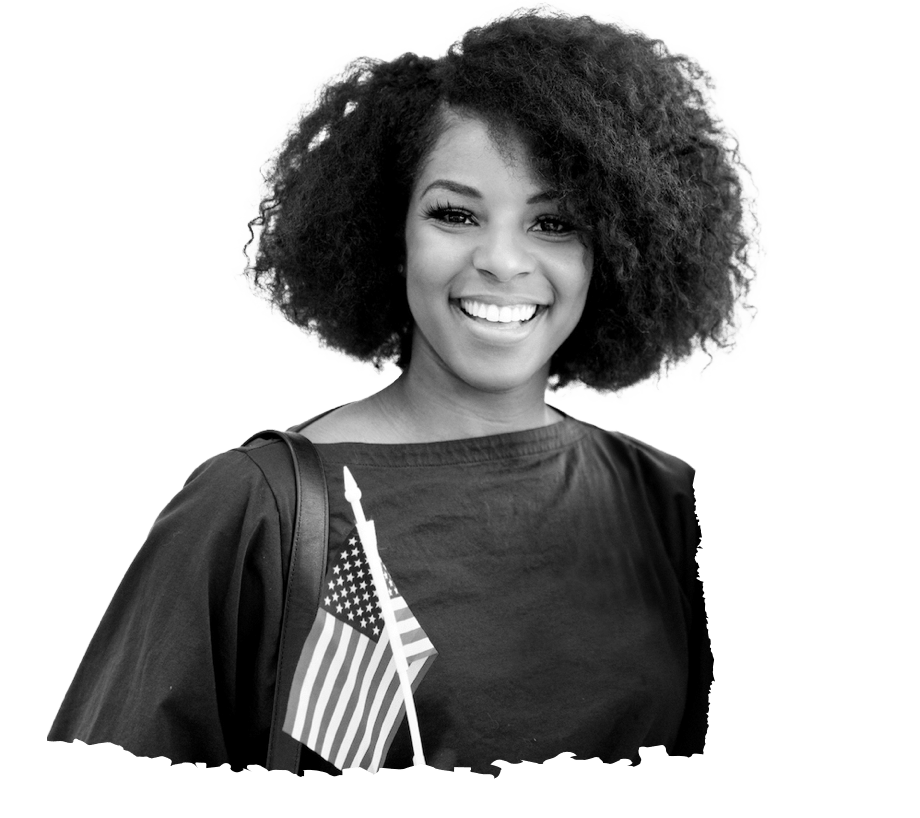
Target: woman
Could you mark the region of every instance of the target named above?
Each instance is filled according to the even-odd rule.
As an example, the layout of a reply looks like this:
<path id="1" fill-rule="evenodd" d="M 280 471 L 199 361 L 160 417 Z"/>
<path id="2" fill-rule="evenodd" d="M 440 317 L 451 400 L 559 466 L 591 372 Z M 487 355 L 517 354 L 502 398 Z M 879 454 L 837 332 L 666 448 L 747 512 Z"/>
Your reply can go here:
<path id="1" fill-rule="evenodd" d="M 317 446 L 330 484 L 329 564 L 333 567 L 355 541 L 355 518 L 343 494 L 342 468 L 353 471 L 376 525 L 381 558 L 438 655 L 414 695 L 425 756 L 432 766 L 495 772 L 495 759 L 541 761 L 569 750 L 581 758 L 638 759 L 638 747 L 663 744 L 674 755 L 703 751 L 712 661 L 694 555 L 698 540 L 690 466 L 639 441 L 581 423 L 545 403 L 545 390 L 577 382 L 605 391 L 630 386 L 709 342 L 723 345 L 749 280 L 737 159 L 703 103 L 700 68 L 654 41 L 590 19 L 527 13 L 472 30 L 441 60 L 406 55 L 389 63 L 359 62 L 328 88 L 277 157 L 256 225 L 261 231 L 252 276 L 293 323 L 315 332 L 331 347 L 376 364 L 395 358 L 403 374 L 385 390 L 296 427 Z M 261 440 L 203 463 L 160 516 L 106 613 L 52 728 L 50 739 L 116 743 L 137 754 L 242 767 L 265 763 L 293 513 L 283 444 Z M 408 727 L 402 723 L 384 753 L 386 767 L 408 766 L 413 754 Z M 336 771 L 331 754 L 303 750 L 302 767 Z"/>

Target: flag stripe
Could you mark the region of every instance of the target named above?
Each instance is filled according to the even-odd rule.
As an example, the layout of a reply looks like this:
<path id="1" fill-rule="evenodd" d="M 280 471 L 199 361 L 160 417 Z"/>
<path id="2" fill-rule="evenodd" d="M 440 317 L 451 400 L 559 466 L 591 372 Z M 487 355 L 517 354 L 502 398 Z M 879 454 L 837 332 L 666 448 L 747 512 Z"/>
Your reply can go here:
<path id="1" fill-rule="evenodd" d="M 301 697 L 295 722 L 295 734 L 300 740 L 305 742 L 304 732 L 311 723 L 313 714 L 315 710 L 315 697 L 311 694 L 316 688 L 317 678 L 323 662 L 327 655 L 335 631 L 336 619 L 320 609 L 317 616 L 321 617 L 319 637 L 316 643 L 315 650 L 310 657 L 306 671 L 302 690 L 307 691 L 307 695 Z"/>
<path id="2" fill-rule="evenodd" d="M 369 729 L 356 754 L 357 765 L 376 773 L 376 768 L 372 766 L 373 752 L 376 741 L 380 736 L 383 717 L 394 697 L 399 687 L 399 682 L 394 665 L 391 661 L 387 666 L 387 672 L 382 683 L 379 687 L 368 719 Z M 373 737 L 374 741 L 369 740 Z"/>
<path id="3" fill-rule="evenodd" d="M 416 626 L 415 628 L 405 633 L 401 634 L 401 640 L 408 661 L 435 653 L 437 652 L 434 647 L 420 626 L 418 626 L 417 620 L 413 620 Z"/>
<path id="4" fill-rule="evenodd" d="M 411 650 L 418 641 L 426 639 L 426 635 L 418 625 L 417 621 L 413 619 L 410 627 L 400 632 L 400 640 L 407 651 Z"/>
<path id="5" fill-rule="evenodd" d="M 360 740 L 355 742 L 347 758 L 348 767 L 355 766 L 355 760 L 363 757 L 372 739 L 376 737 L 376 716 L 387 687 L 395 677 L 395 666 L 392 661 L 392 652 L 387 641 L 382 635 L 379 644 L 383 645 L 381 660 L 374 670 L 372 683 L 367 692 L 360 718 L 360 723 L 365 731 Z"/>
<path id="6" fill-rule="evenodd" d="M 325 736 L 322 745 L 322 749 L 317 752 L 324 758 L 329 758 L 340 735 L 345 718 L 345 714 L 352 701 L 355 685 L 362 668 L 366 665 L 365 656 L 368 652 L 367 647 L 370 640 L 365 636 L 356 632 L 355 637 L 351 642 L 349 654 L 345 660 L 346 676 L 337 692 L 337 703 L 334 711 L 330 708 L 330 721 L 323 726 L 322 735 Z"/>
<path id="7" fill-rule="evenodd" d="M 324 758 L 331 759 L 337 757 L 351 725 L 360 695 L 363 681 L 367 678 L 369 667 L 374 660 L 375 644 L 371 640 L 360 638 L 356 641 L 359 646 L 353 666 L 345 687 L 343 687 L 341 699 L 336 711 L 336 718 L 326 738 L 322 754 Z"/>
<path id="8" fill-rule="evenodd" d="M 344 627 L 343 644 L 347 642 L 345 651 L 337 651 L 334 665 L 330 669 L 330 676 L 327 682 L 327 687 L 329 694 L 328 702 L 324 708 L 324 714 L 320 722 L 320 727 L 316 741 L 317 752 L 324 756 L 322 748 L 328 743 L 330 733 L 334 738 L 335 727 L 330 730 L 330 724 L 335 725 L 333 718 L 335 712 L 343 702 L 342 695 L 342 690 L 349 674 L 354 668 L 354 658 L 359 640 L 364 641 L 359 633 L 350 628 Z"/>
<path id="9" fill-rule="evenodd" d="M 301 732 L 295 727 L 300 697 L 299 692 L 305 689 L 306 677 L 310 665 L 323 631 L 323 621 L 325 617 L 325 611 L 320 608 L 300 655 L 292 683 L 292 694 L 289 699 L 284 726 L 284 731 L 299 738 Z M 295 691 L 299 693 L 297 697 L 293 695 Z"/>
<path id="10" fill-rule="evenodd" d="M 360 685 L 349 704 L 348 712 L 349 716 L 347 723 L 340 727 L 340 737 L 337 737 L 338 746 L 328 758 L 334 765 L 342 769 L 346 768 L 347 760 L 358 739 L 357 735 L 365 726 L 364 717 L 368 703 L 368 697 L 380 666 L 388 660 L 389 650 L 388 645 L 380 641 L 375 643 L 366 667 L 363 671 Z"/>
<path id="11" fill-rule="evenodd" d="M 429 655 L 417 662 L 417 667 L 416 674 L 411 684 L 411 687 L 414 692 L 421 683 L 424 677 L 432 665 L 437 654 Z"/>
<path id="12" fill-rule="evenodd" d="M 397 718 L 402 718 L 405 713 L 405 701 L 400 691 L 394 691 L 394 695 L 387 700 L 386 707 L 382 707 L 377 729 L 384 738 L 384 741 L 378 741 L 368 749 L 368 752 L 360 766 L 365 766 L 370 771 L 375 772 L 379 769 L 386 752 L 393 740 L 398 724 Z M 396 678 L 395 682 L 397 689 L 400 682 Z"/>
<path id="13" fill-rule="evenodd" d="M 347 639 L 347 634 L 341 621 L 333 617 L 332 637 L 330 643 L 330 648 L 321 655 L 317 670 L 314 684 L 311 689 L 310 700 L 310 717 L 307 722 L 310 726 L 305 743 L 311 748 L 315 748 L 319 727 L 328 699 L 329 693 L 328 689 L 330 670 L 343 648 L 343 639 Z M 316 712 L 320 717 L 311 715 Z"/>

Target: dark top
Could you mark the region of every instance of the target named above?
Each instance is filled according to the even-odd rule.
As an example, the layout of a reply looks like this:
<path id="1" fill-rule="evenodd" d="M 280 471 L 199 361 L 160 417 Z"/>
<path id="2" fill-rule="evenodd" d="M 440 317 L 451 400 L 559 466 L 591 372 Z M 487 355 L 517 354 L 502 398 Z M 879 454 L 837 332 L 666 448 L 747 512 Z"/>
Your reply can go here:
<path id="1" fill-rule="evenodd" d="M 381 558 L 439 654 L 415 695 L 427 763 L 494 772 L 496 759 L 541 761 L 571 750 L 578 758 L 638 759 L 638 747 L 664 745 L 671 754 L 688 755 L 703 749 L 712 661 L 695 558 L 699 536 L 692 491 L 693 470 L 683 462 L 640 442 L 568 418 L 542 429 L 456 441 L 401 445 L 343 443 L 319 445 L 329 484 L 330 548 L 339 548 L 355 522 L 343 493 L 342 466 L 348 465 L 362 490 L 365 514 L 375 521 Z M 283 443 L 262 441 L 218 456 L 202 464 L 161 514 L 106 612 L 52 727 L 49 739 L 113 742 L 136 754 L 241 767 L 265 763 L 293 508 L 290 458 Z M 403 722 L 389 752 L 386 767 L 410 766 L 413 757 L 407 725 Z M 305 768 L 333 769 L 304 748 Z"/>

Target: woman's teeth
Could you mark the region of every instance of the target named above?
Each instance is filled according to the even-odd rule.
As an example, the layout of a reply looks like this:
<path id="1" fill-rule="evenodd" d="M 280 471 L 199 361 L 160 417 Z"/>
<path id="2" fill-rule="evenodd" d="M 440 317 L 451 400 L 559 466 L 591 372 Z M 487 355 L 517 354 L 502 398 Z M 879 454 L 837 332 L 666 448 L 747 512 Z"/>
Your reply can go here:
<path id="1" fill-rule="evenodd" d="M 525 304 L 500 307 L 494 304 L 487 304 L 467 299 L 460 299 L 460 308 L 470 316 L 479 318 L 496 323 L 506 323 L 526 321 L 531 319 L 537 311 L 537 304 Z"/>

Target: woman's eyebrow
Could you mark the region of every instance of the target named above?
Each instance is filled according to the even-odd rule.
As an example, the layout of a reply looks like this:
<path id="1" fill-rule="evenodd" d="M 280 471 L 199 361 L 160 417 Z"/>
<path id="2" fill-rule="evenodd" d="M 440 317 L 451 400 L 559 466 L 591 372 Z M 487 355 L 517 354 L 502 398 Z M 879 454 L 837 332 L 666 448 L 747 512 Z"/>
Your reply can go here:
<path id="1" fill-rule="evenodd" d="M 434 188 L 443 188 L 451 192 L 476 198 L 481 199 L 482 195 L 477 189 L 460 183 L 445 179 L 438 179 L 429 184 L 422 193 L 422 197 Z"/>
<path id="2" fill-rule="evenodd" d="M 476 188 L 446 179 L 438 179 L 429 184 L 420 195 L 424 196 L 431 190 L 435 188 L 442 188 L 451 192 L 472 197 L 472 198 L 483 199 L 482 194 Z M 527 205 L 554 200 L 558 197 L 552 191 L 541 191 L 528 198 Z"/>
<path id="3" fill-rule="evenodd" d="M 532 196 L 527 199 L 527 205 L 543 202 L 550 202 L 554 201 L 558 198 L 556 194 L 551 191 L 542 191 Z"/>

